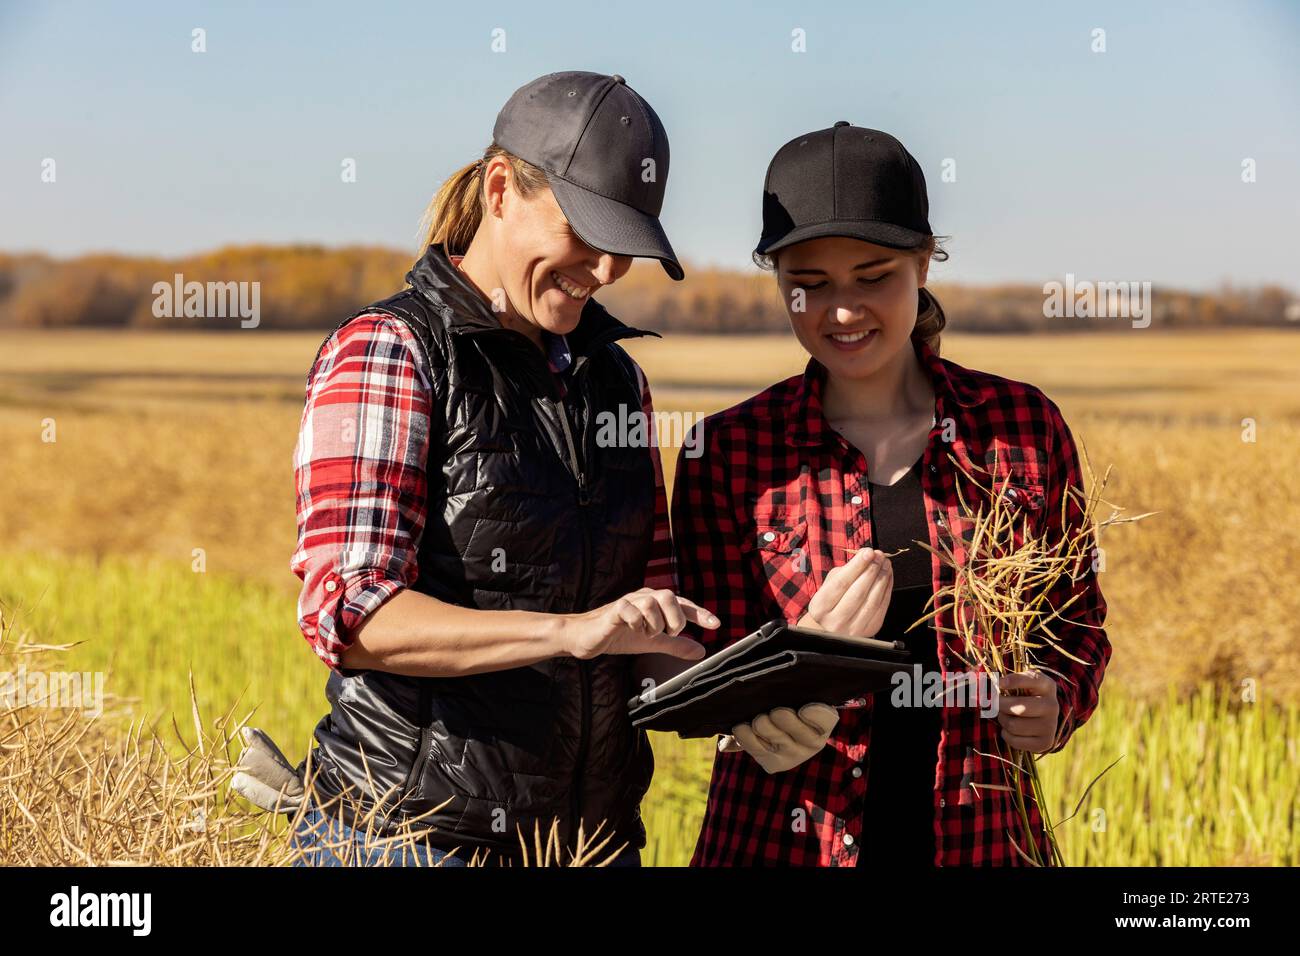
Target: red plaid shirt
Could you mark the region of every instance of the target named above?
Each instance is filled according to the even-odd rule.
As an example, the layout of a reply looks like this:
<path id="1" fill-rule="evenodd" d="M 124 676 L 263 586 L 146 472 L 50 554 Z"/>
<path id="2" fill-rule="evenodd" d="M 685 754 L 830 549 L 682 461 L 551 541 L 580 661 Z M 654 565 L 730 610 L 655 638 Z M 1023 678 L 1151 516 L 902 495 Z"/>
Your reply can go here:
<path id="1" fill-rule="evenodd" d="M 297 495 L 298 544 L 291 558 L 291 569 L 302 581 L 297 613 L 300 630 L 317 655 L 332 669 L 340 668 L 340 656 L 361 622 L 417 577 L 417 553 L 427 518 L 427 474 L 430 385 L 417 342 L 405 323 L 383 313 L 369 313 L 344 324 L 327 342 L 311 372 L 294 460 Z M 673 587 L 667 501 L 658 445 L 654 440 L 648 448 L 654 463 L 657 487 L 654 541 L 645 581 L 646 587 Z M 547 335 L 550 368 L 562 378 L 570 357 L 564 337 Z M 655 421 L 650 392 L 644 373 L 636 365 L 644 412 Z"/>
<path id="2" fill-rule="evenodd" d="M 705 453 L 694 458 L 679 454 L 672 504 L 672 529 L 680 592 L 717 613 L 723 624 L 713 632 L 690 625 L 688 632 L 714 653 L 774 618 L 796 622 L 829 570 L 848 559 L 845 550 L 871 545 L 867 464 L 862 454 L 829 426 L 821 410 L 826 368 L 812 358 L 804 372 L 702 422 Z M 1067 485 L 1082 488 L 1081 470 L 1072 435 L 1057 406 L 1037 388 L 942 360 L 919 339 L 913 345 L 934 383 L 937 419 L 921 466 L 931 545 L 938 547 L 941 534 L 962 558 L 961 536 L 970 529 L 956 495 L 958 473 L 948 453 L 987 484 L 987 473 L 1011 480 L 1005 494 L 1030 520 L 1030 529 L 1060 534 L 1063 524 L 1078 519 L 1077 507 L 1062 521 L 1062 496 Z M 800 767 L 770 775 L 746 752 L 716 753 L 705 818 L 691 865 L 798 865 L 853 866 L 864 827 L 889 825 L 889 821 L 863 819 L 873 699 L 848 701 L 826 747 Z M 1015 816 L 1010 793 L 981 786 L 1007 783 L 996 757 L 1000 725 L 973 706 L 945 706 L 935 770 L 934 809 L 937 865 L 1023 863 L 1007 836 Z M 1102 626 L 1107 608 L 1091 565 L 1073 585 L 1067 580 L 1048 600 L 1059 609 L 1075 591 L 1082 596 L 1052 627 L 1059 643 L 1086 665 L 1059 654 L 1042 654 L 1041 664 L 1060 672 L 1057 751 L 1094 710 L 1110 648 Z M 940 631 L 938 653 L 943 674 L 965 669 L 952 638 Z M 952 570 L 936 557 L 932 561 L 934 589 L 952 584 Z M 1031 826 L 1045 855 L 1040 816 L 1031 807 Z M 936 626 L 952 627 L 947 612 Z M 1027 850 L 1017 826 L 1014 839 Z"/>

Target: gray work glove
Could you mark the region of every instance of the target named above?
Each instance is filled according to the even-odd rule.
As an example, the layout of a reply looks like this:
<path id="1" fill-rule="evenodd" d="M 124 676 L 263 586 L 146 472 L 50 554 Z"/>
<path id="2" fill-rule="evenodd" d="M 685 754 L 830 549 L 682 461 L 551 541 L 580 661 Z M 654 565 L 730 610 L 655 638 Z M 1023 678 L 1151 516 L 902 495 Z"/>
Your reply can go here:
<path id="1" fill-rule="evenodd" d="M 231 780 L 231 788 L 256 806 L 268 811 L 282 813 L 295 813 L 304 799 L 304 787 L 301 779 L 280 750 L 266 733 L 257 728 L 243 727 L 240 732 L 245 745 L 236 766 L 237 772 Z"/>
<path id="2" fill-rule="evenodd" d="M 718 743 L 718 750 L 725 752 L 747 751 L 768 774 L 789 770 L 814 756 L 824 747 L 839 719 L 838 710 L 824 703 L 812 703 L 802 706 L 797 713 L 786 706 L 758 716 L 750 723 L 733 726 L 731 735 L 723 735 Z"/>

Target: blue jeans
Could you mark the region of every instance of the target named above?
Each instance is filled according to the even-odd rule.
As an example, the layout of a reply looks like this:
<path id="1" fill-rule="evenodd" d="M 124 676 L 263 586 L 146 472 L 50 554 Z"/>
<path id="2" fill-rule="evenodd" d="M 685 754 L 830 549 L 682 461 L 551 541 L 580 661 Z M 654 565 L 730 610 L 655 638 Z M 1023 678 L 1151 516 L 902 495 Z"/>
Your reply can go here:
<path id="1" fill-rule="evenodd" d="M 467 866 L 472 852 L 463 849 L 454 855 L 418 842 L 405 846 L 383 846 L 382 838 L 368 837 L 364 831 L 354 829 L 315 807 L 308 807 L 291 837 L 291 847 L 303 849 L 303 855 L 294 861 L 294 866 L 312 866 L 341 867 L 350 865 L 371 866 Z M 612 867 L 640 867 L 640 850 L 630 846 L 608 865 Z"/>

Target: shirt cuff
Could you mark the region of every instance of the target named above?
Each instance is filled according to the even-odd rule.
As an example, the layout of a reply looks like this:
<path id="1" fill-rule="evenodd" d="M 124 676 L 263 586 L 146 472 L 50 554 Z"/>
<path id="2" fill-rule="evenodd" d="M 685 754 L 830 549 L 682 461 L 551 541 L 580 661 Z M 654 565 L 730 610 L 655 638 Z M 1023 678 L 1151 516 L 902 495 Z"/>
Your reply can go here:
<path id="1" fill-rule="evenodd" d="M 336 570 L 330 569 L 321 585 L 329 597 L 319 609 L 316 625 L 316 638 L 313 643 L 317 654 L 332 670 L 342 671 L 341 654 L 353 643 L 353 635 L 365 620 L 394 595 L 407 586 L 405 582 L 388 577 L 377 571 L 363 573 L 346 582 Z"/>

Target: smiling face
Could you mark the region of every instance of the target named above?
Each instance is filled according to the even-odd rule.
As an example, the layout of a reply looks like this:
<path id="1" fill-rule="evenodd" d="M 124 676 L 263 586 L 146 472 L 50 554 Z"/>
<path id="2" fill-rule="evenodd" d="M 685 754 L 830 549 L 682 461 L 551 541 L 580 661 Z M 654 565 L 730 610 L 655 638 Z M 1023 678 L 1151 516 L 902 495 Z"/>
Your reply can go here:
<path id="1" fill-rule="evenodd" d="M 577 237 L 549 187 L 541 187 L 523 198 L 514 188 L 508 162 L 498 158 L 489 163 L 485 178 L 488 217 L 492 223 L 491 243 L 493 262 L 511 314 L 502 319 L 520 319 L 556 334 L 567 334 L 576 328 L 588 296 L 623 276 L 631 266 L 631 256 L 616 256 L 593 249 Z"/>
<path id="2" fill-rule="evenodd" d="M 896 249 L 846 237 L 824 237 L 798 243 L 777 252 L 777 277 L 794 332 L 804 348 L 834 375 L 852 379 L 869 377 L 899 356 L 908 345 L 917 319 L 918 291 L 925 283 L 930 258 L 914 251 Z"/>

